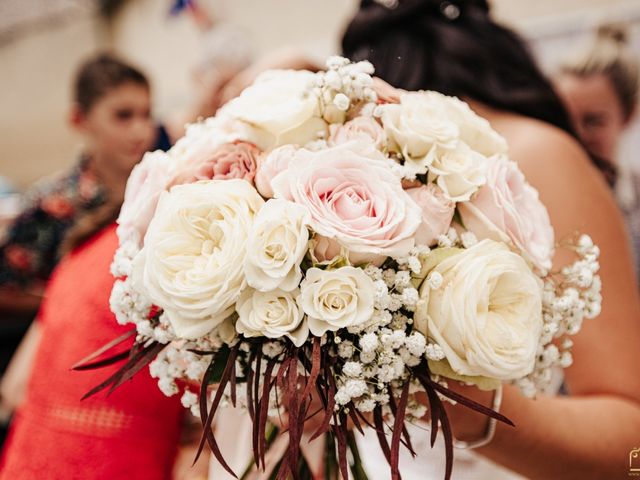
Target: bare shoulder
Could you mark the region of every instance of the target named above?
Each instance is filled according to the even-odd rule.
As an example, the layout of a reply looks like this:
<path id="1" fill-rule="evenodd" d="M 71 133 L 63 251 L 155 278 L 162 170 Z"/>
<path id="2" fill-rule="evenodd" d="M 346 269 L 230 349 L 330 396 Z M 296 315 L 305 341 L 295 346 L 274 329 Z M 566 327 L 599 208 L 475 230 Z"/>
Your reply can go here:
<path id="1" fill-rule="evenodd" d="M 551 176 L 561 172 L 572 173 L 573 179 L 577 175 L 583 180 L 590 183 L 595 182 L 608 191 L 608 189 L 599 172 L 593 165 L 578 141 L 566 132 L 550 124 L 534 119 L 512 114 L 499 114 L 491 122 L 495 129 L 505 137 L 509 143 L 510 155 L 521 167 L 532 183 L 538 183 L 539 179 L 547 182 L 552 180 Z"/>
<path id="2" fill-rule="evenodd" d="M 557 229 L 562 230 L 565 223 L 569 226 L 589 211 L 591 215 L 602 212 L 605 217 L 617 216 L 618 210 L 613 195 L 602 174 L 594 165 L 578 141 L 565 131 L 542 121 L 511 114 L 500 114 L 490 121 L 495 129 L 508 140 L 511 158 L 517 162 L 530 183 L 540 192 L 541 198 L 549 209 Z M 581 224 L 573 227 L 581 229 Z"/>
<path id="3" fill-rule="evenodd" d="M 539 192 L 541 199 L 548 209 L 558 242 L 570 238 L 578 232 L 589 234 L 599 246 L 604 303 L 600 318 L 585 323 L 575 342 L 574 351 L 575 365 L 566 372 L 570 389 L 575 393 L 615 392 L 640 401 L 640 377 L 630 381 L 625 379 L 633 376 L 632 369 L 634 353 L 640 338 L 640 309 L 631 253 L 622 218 L 609 186 L 577 141 L 560 129 L 539 121 L 508 114 L 498 114 L 495 119 L 489 119 L 496 130 L 508 140 L 511 157 L 518 162 L 528 180 Z M 554 263 L 556 267 L 574 259 L 570 252 L 559 247 Z"/>

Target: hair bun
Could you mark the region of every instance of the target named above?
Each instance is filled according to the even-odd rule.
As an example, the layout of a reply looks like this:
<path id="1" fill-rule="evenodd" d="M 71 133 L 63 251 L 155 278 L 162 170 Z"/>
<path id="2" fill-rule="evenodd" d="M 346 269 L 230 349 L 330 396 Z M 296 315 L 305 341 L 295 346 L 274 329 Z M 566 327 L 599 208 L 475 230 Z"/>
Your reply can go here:
<path id="1" fill-rule="evenodd" d="M 597 32 L 597 37 L 598 41 L 604 40 L 607 41 L 612 41 L 621 46 L 627 45 L 629 35 L 627 26 L 623 23 L 607 23 L 609 24 L 604 24 L 598 27 Z"/>

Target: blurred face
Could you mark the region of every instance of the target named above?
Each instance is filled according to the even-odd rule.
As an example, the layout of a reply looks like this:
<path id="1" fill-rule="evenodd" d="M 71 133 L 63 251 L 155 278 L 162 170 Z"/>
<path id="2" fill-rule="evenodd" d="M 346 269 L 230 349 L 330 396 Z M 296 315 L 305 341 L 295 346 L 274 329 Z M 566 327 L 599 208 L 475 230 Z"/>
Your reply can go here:
<path id="1" fill-rule="evenodd" d="M 78 112 L 74 120 L 74 124 L 85 138 L 87 153 L 92 156 L 98 169 L 109 169 L 111 173 L 127 176 L 135 164 L 139 162 L 145 152 L 151 148 L 155 139 L 155 129 L 151 116 L 150 92 L 145 86 L 130 82 L 121 85 L 109 91 L 94 104 L 87 113 Z"/>
<path id="2" fill-rule="evenodd" d="M 623 109 L 611 83 L 604 75 L 594 75 L 587 77 L 580 77 L 568 74 L 563 74 L 557 78 L 555 83 L 557 91 L 568 109 L 577 132 L 588 150 L 597 156 L 615 163 L 617 146 L 621 136 L 627 124 Z"/>

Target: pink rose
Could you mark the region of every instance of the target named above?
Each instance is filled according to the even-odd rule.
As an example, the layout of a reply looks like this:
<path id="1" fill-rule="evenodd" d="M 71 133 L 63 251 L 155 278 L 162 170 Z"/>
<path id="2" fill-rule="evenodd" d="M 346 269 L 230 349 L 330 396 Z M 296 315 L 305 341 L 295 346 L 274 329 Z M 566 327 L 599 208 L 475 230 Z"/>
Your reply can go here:
<path id="1" fill-rule="evenodd" d="M 394 103 L 400 103 L 400 96 L 407 91 L 395 88 L 388 83 L 378 77 L 373 77 L 373 89 L 377 95 L 379 104 Z"/>
<path id="2" fill-rule="evenodd" d="M 272 185 L 276 198 L 284 198 L 306 206 L 311 214 L 310 226 L 317 233 L 318 245 L 316 252 L 320 260 L 328 260 L 339 254 L 342 246 L 348 250 L 350 260 L 355 263 L 384 261 L 387 256 L 405 256 L 415 244 L 414 235 L 421 221 L 421 210 L 402 188 L 400 179 L 391 168 L 390 161 L 368 143 L 351 142 L 315 152 L 302 149 L 296 153 L 288 168 L 273 179 Z"/>
<path id="3" fill-rule="evenodd" d="M 264 154 L 259 157 L 257 171 L 255 179 L 255 185 L 259 193 L 266 198 L 273 198 L 273 190 L 271 186 L 271 182 L 274 177 L 283 171 L 287 169 L 297 149 L 294 145 L 289 144 L 276 148 L 267 154 Z"/>
<path id="4" fill-rule="evenodd" d="M 195 161 L 191 159 L 177 172 L 172 184 L 179 184 L 190 183 L 200 180 L 214 179 L 218 180 L 243 179 L 252 183 L 256 173 L 256 159 L 260 151 L 253 145 L 246 142 L 238 141 L 233 143 L 226 143 L 208 152 L 198 152 L 199 159 Z"/>
<path id="5" fill-rule="evenodd" d="M 370 116 L 358 116 L 347 122 L 342 125 L 334 124 L 330 125 L 330 142 L 335 145 L 346 143 L 355 140 L 361 140 L 373 143 L 377 149 L 382 149 L 386 142 L 386 138 L 384 130 L 380 124 Z"/>
<path id="6" fill-rule="evenodd" d="M 546 271 L 550 270 L 554 247 L 554 234 L 546 208 L 539 200 L 538 192 L 527 183 L 524 176 L 515 163 L 504 157 L 493 157 L 489 162 L 487 182 L 470 201 L 457 204 L 465 227 L 481 239 L 487 238 L 512 243 L 539 269 Z"/>
<path id="7" fill-rule="evenodd" d="M 117 231 L 121 244 L 128 239 L 133 239 L 139 243 L 141 243 L 150 222 L 153 217 L 160 194 L 166 189 L 171 179 L 175 162 L 168 154 L 159 150 L 146 153 L 141 162 L 134 167 L 127 182 L 123 204 L 117 221 L 118 225 Z"/>
<path id="8" fill-rule="evenodd" d="M 407 192 L 422 210 L 422 222 L 415 235 L 416 243 L 429 246 L 436 243 L 438 236 L 446 233 L 450 227 L 453 217 L 455 209 L 455 203 L 448 199 L 442 190 L 434 184 L 429 184 L 407 190 Z"/>

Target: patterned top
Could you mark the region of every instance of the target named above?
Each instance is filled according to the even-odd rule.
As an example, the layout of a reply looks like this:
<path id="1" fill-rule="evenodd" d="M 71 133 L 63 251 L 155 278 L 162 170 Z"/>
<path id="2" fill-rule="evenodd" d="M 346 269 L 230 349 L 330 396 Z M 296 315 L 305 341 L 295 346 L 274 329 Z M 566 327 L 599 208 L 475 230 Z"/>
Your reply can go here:
<path id="1" fill-rule="evenodd" d="M 0 286 L 13 286 L 25 288 L 47 280 L 59 260 L 59 250 L 66 233 L 83 215 L 104 203 L 106 199 L 104 190 L 89 167 L 89 160 L 83 157 L 73 169 L 63 176 L 39 182 L 25 193 L 24 208 L 22 212 L 9 227 L 0 243 Z"/>

